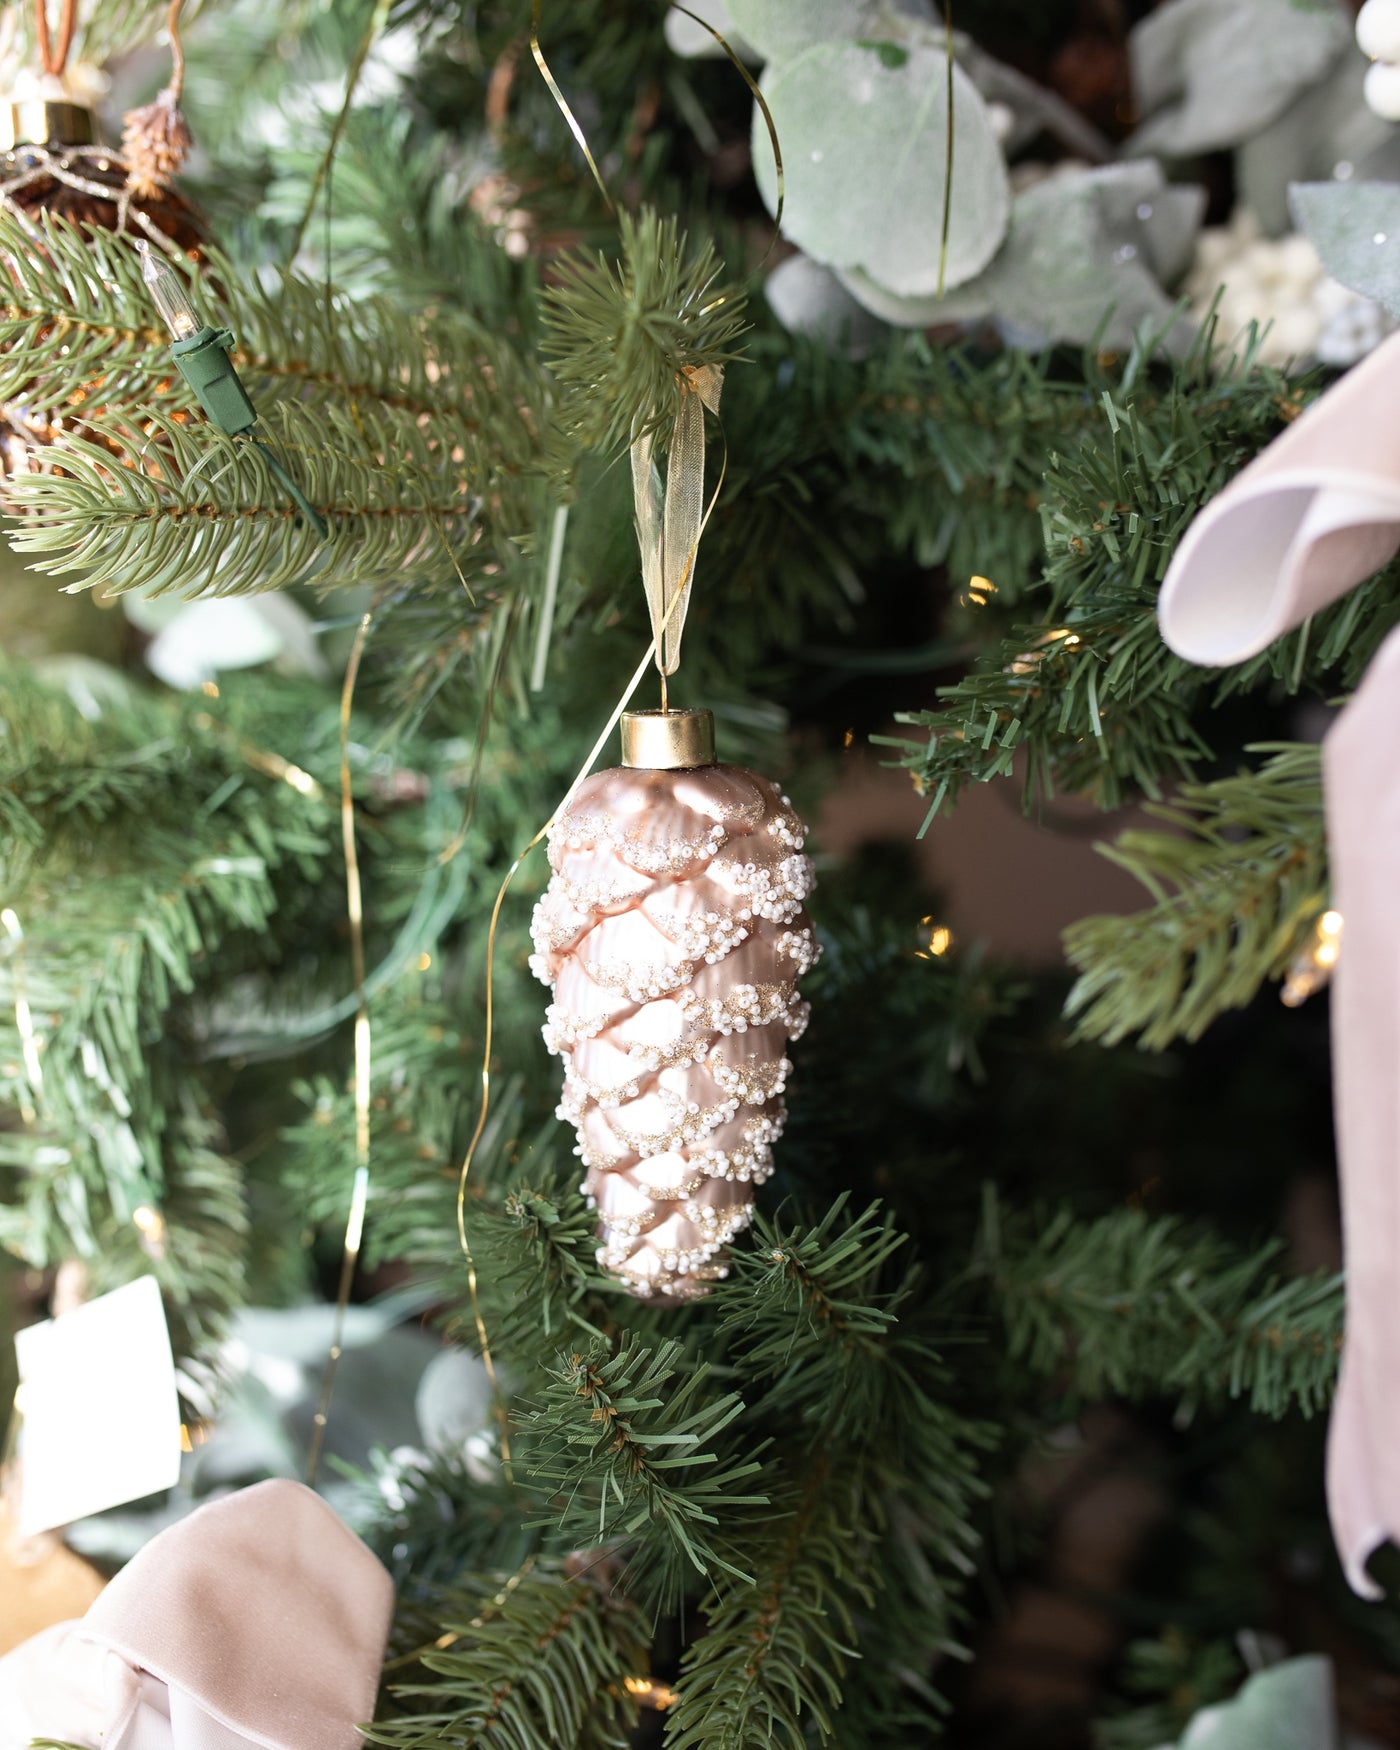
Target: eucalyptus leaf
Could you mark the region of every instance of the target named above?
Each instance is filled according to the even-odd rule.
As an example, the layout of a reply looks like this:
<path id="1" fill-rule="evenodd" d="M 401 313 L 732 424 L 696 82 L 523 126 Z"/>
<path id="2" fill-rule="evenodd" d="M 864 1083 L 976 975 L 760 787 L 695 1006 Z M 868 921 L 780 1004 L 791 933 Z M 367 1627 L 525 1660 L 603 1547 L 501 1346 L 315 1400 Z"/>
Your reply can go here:
<path id="1" fill-rule="evenodd" d="M 1001 103 L 1012 113 L 1012 127 L 1005 145 L 1013 154 L 1043 133 L 1048 133 L 1074 154 L 1095 163 L 1107 162 L 1114 154 L 1109 140 L 1071 105 L 1055 93 L 985 51 L 962 32 L 953 31 L 954 55 L 987 103 Z M 927 30 L 916 34 L 942 48 L 943 32 Z"/>
<path id="2" fill-rule="evenodd" d="M 1108 346 L 1129 346 L 1145 323 L 1163 322 L 1173 308 L 1156 275 L 1179 265 L 1202 215 L 1200 191 L 1168 186 L 1157 163 L 1144 161 L 1058 174 L 1031 186 L 1015 197 L 1007 241 L 988 270 L 943 298 L 900 299 L 861 274 L 842 274 L 843 283 L 877 315 L 905 327 L 993 318 L 1016 329 L 1028 344 L 1050 340 L 1083 343 L 1099 338 Z M 1184 324 L 1176 324 L 1167 339 L 1168 347 L 1184 348 L 1191 338 Z"/>
<path id="3" fill-rule="evenodd" d="M 696 19 L 702 19 L 721 35 L 740 59 L 750 61 L 764 59 L 738 30 L 724 0 L 686 0 L 687 13 L 668 6 L 663 24 L 666 41 L 672 52 L 686 58 L 725 58 L 724 46 Z"/>
<path id="4" fill-rule="evenodd" d="M 1296 184 L 1290 192 L 1290 205 L 1297 227 L 1311 240 L 1328 273 L 1347 287 L 1377 301 L 1391 316 L 1400 316 L 1400 184 L 1374 182 Z"/>
<path id="5" fill-rule="evenodd" d="M 828 40 L 856 40 L 879 28 L 882 8 L 879 0 L 726 0 L 734 25 L 765 61 L 774 62 L 792 59 L 817 43 Z"/>
<path id="6" fill-rule="evenodd" d="M 1331 1660 L 1319 1655 L 1295 1658 L 1250 1676 L 1232 1701 L 1202 1710 L 1194 1718 L 1175 1750 L 1338 1750 L 1339 1738 Z"/>
<path id="7" fill-rule="evenodd" d="M 1130 152 L 1181 156 L 1237 145 L 1270 124 L 1301 94 L 1322 80 L 1341 56 L 1356 53 L 1348 14 L 1330 0 L 1167 0 L 1136 25 L 1129 39 L 1135 88 L 1145 121 L 1128 142 Z"/>
<path id="8" fill-rule="evenodd" d="M 259 596 L 206 598 L 187 603 L 171 597 L 150 597 L 135 591 L 122 599 L 129 620 L 154 637 L 145 659 L 153 672 L 170 686 L 190 690 L 213 678 L 218 672 L 279 660 L 285 669 L 324 677 L 328 668 L 317 643 L 312 620 L 290 595 L 274 591 Z"/>
<path id="9" fill-rule="evenodd" d="M 1240 146 L 1236 161 L 1238 200 L 1255 216 L 1266 235 L 1279 236 L 1290 229 L 1289 188 L 1292 183 L 1335 180 L 1382 181 L 1400 179 L 1400 130 L 1374 113 L 1364 102 L 1363 87 L 1368 64 L 1361 55 L 1343 55 L 1323 81 L 1300 95 L 1273 123 Z"/>
<path id="10" fill-rule="evenodd" d="M 786 174 L 785 233 L 817 261 L 843 270 L 859 270 L 898 296 L 932 295 L 939 287 L 947 174 L 948 68 L 945 52 L 926 44 L 820 43 L 793 61 L 768 68 L 761 83 L 783 145 Z M 944 286 L 953 287 L 971 278 L 990 260 L 1006 231 L 1011 199 L 1006 167 L 985 105 L 965 72 L 953 66 L 953 158 Z M 776 211 L 776 173 L 765 127 L 756 117 L 753 150 L 759 188 L 770 211 Z"/>
<path id="11" fill-rule="evenodd" d="M 843 285 L 833 272 L 799 253 L 786 259 L 769 275 L 764 288 L 769 303 L 786 330 L 819 338 L 831 346 L 856 351 L 885 331 L 883 324 Z"/>

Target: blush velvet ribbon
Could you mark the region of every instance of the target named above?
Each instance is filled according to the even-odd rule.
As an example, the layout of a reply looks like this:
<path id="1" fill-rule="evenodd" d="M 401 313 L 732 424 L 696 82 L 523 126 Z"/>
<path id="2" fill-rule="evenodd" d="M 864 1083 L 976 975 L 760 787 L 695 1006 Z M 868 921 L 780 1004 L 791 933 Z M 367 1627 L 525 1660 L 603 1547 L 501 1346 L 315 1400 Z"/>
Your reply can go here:
<path id="1" fill-rule="evenodd" d="M 1325 738 L 1323 757 L 1332 905 L 1343 914 L 1344 934 L 1331 1005 L 1334 1100 L 1346 1266 L 1346 1334 L 1328 1441 L 1328 1502 L 1335 1537 L 1350 1585 L 1364 1597 L 1381 1595 L 1365 1570 L 1368 1557 L 1389 1538 L 1400 1540 L 1400 1030 L 1400 633 L 1398 628 L 1381 645 L 1356 693 Z M 1400 334 L 1390 338 L 1315 402 L 1198 515 L 1171 561 L 1158 604 L 1161 629 L 1168 646 L 1194 664 L 1227 665 L 1245 660 L 1367 578 L 1400 548 Z"/>
<path id="2" fill-rule="evenodd" d="M 296 1482 L 277 1480 L 253 1486 L 200 1509 L 153 1539 L 115 1577 L 81 1620 L 47 1629 L 0 1659 L 0 1750 L 27 1750 L 36 1737 L 105 1750 L 351 1750 L 363 1743 L 356 1726 L 372 1717 L 393 1601 L 393 1585 L 381 1564 L 320 1498 Z"/>

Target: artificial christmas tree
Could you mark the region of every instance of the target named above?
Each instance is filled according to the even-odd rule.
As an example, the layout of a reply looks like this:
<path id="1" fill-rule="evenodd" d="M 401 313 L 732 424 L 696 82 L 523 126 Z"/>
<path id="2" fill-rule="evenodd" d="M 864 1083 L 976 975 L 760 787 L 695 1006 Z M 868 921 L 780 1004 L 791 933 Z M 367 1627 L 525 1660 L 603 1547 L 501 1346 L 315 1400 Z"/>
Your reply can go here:
<path id="1" fill-rule="evenodd" d="M 215 238 L 190 282 L 305 508 L 251 444 L 214 426 L 171 361 L 135 248 L 111 233 L 0 214 L 13 285 L 0 317 L 0 398 L 54 409 L 102 378 L 7 492 L 0 753 L 0 1232 L 15 1323 L 46 1315 L 58 1267 L 80 1259 L 88 1296 L 151 1273 L 163 1289 L 191 1453 L 171 1499 L 72 1528 L 111 1562 L 204 1494 L 306 1461 L 394 1578 L 399 1596 L 373 1734 L 399 1746 L 748 1745 L 1164 1745 L 1215 1700 L 1251 1719 L 1262 1700 L 1393 1742 L 1394 1608 L 1349 1591 L 1321 1512 L 1321 1430 L 1336 1380 L 1342 1314 L 1329 1130 L 1325 996 L 1286 1008 L 1269 984 L 1332 943 L 1317 734 L 1395 622 L 1394 561 L 1308 624 L 1218 671 L 1162 642 L 1157 594 L 1190 523 L 1397 315 L 1394 133 L 1360 100 L 1367 69 L 1341 5 L 1187 0 L 1095 10 L 978 3 L 945 25 L 930 9 L 735 0 L 715 27 L 754 74 L 777 135 L 714 39 L 649 1 L 540 9 L 431 0 L 278 8 L 211 0 L 182 18 L 194 156 L 180 176 Z M 579 932 L 621 871 L 579 768 L 602 763 L 649 641 L 632 529 L 666 613 L 675 555 L 710 508 L 686 629 L 687 691 L 713 706 L 725 757 L 767 779 L 663 777 L 663 796 L 733 784 L 780 829 L 754 866 L 814 855 L 822 901 L 777 1177 L 761 1132 L 713 1143 L 735 1176 L 686 1182 L 704 1138 L 681 1137 L 664 1184 L 594 1134 L 622 1067 L 580 1001 Z M 1064 964 L 1005 965 L 892 843 L 834 856 L 833 804 L 869 743 L 893 766 L 937 865 L 971 796 L 1009 794 L 1061 848 L 1121 830 L 1111 811 L 1145 802 L 1112 853 L 1148 890 L 1137 913 L 1074 918 Z M 1217 259 L 1195 239 L 1236 209 L 1292 259 L 1291 212 L 1316 245 L 1292 362 L 1173 306 Z M 706 1014 L 672 1080 L 760 1053 L 776 1081 L 808 941 L 805 869 L 737 955 L 766 955 L 743 1032 L 722 957 L 678 984 Z M 303 1397 L 330 1338 L 268 1355 L 239 1309 L 292 1323 L 344 1285 L 367 1321 L 428 1324 L 449 1352 L 395 1422 L 389 1385 Z M 69 95 L 106 63 L 114 118 L 156 93 L 164 9 L 95 0 L 77 16 Z M 553 890 L 537 915 L 595 1195 L 613 1235 L 601 1264 L 527 962 L 544 857 L 515 858 L 557 814 Z M 604 909 L 704 906 L 699 868 L 659 869 Z M 1015 906 L 1046 877 L 1022 852 L 980 874 Z M 80 592 L 55 632 L 31 625 L 60 584 Z M 651 470 L 682 456 L 688 488 L 670 507 Z M 646 1301 L 620 1291 L 616 1271 L 679 1288 Z M 214 596 L 253 620 L 202 632 Z M 684 1183 L 722 1214 L 669 1213 Z M 1268 1649 L 1301 1657 L 1240 1687 Z M 24 17 L 10 59 L 37 64 Z M 178 670 L 146 642 L 184 638 Z"/>

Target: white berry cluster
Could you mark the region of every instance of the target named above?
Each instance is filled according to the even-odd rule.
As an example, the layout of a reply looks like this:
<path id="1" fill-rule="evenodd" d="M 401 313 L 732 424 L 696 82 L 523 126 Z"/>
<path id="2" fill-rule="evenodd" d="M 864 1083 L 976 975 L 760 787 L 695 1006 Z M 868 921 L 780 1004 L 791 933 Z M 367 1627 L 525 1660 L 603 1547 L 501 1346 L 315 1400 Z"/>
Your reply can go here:
<path id="1" fill-rule="evenodd" d="M 1364 97 L 1369 108 L 1380 117 L 1392 121 L 1400 121 L 1400 0 L 1366 0 L 1357 17 L 1355 29 L 1358 46 L 1374 61 L 1364 82 Z"/>

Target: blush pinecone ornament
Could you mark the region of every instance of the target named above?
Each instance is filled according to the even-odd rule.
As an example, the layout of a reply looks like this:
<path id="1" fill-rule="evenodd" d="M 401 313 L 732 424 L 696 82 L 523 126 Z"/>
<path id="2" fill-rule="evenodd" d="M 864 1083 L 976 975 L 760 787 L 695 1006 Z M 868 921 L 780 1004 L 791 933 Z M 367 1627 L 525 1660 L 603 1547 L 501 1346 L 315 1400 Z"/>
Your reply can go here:
<path id="1" fill-rule="evenodd" d="M 797 998 L 796 981 L 818 955 L 804 903 L 814 883 L 801 822 L 773 783 L 744 768 L 713 763 L 713 723 L 707 712 L 633 713 L 623 719 L 623 766 L 590 776 L 549 832 L 552 878 L 534 913 L 532 969 L 554 992 L 545 1027 L 546 1044 L 566 1063 L 560 1117 L 575 1124 L 587 1176 L 583 1189 L 600 1211 L 600 1262 L 627 1288 L 643 1298 L 695 1299 L 727 1272 L 722 1249 L 752 1219 L 753 1188 L 768 1178 L 785 1114 L 781 1098 L 790 1069 L 784 1047 L 804 1029 L 808 1007 Z"/>

